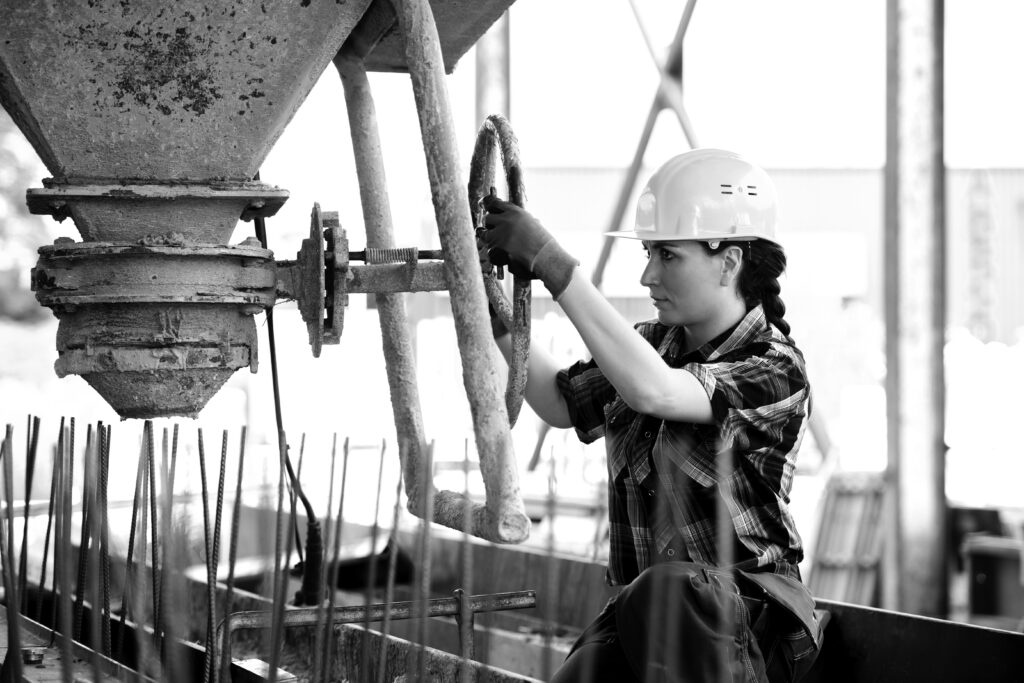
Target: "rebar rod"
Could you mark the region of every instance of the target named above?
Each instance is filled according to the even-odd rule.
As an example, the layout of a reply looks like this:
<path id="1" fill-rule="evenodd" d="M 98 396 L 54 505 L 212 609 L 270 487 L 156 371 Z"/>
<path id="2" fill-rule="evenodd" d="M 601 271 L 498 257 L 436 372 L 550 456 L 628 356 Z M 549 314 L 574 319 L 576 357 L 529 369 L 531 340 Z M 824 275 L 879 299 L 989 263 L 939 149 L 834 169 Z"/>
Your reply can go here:
<path id="1" fill-rule="evenodd" d="M 378 556 L 376 548 L 379 531 L 379 515 L 383 477 L 384 461 L 386 449 L 386 441 L 382 441 L 380 451 L 376 495 L 374 509 L 374 517 L 370 537 L 370 551 L 368 572 L 364 603 L 368 607 L 373 601 L 377 570 Z M 370 659 L 370 641 L 365 637 L 362 641 L 360 671 L 367 673 Z M 363 624 L 365 629 L 369 631 L 369 621 Z"/>
<path id="2" fill-rule="evenodd" d="M 232 603 L 239 527 L 239 523 L 243 478 L 246 437 L 247 431 L 245 425 L 241 429 L 237 479 L 233 504 L 232 521 L 229 542 L 228 573 L 224 595 L 224 614 L 227 615 L 231 613 Z M 231 659 L 230 635 L 225 632 L 220 651 L 220 680 L 229 681 Z"/>
<path id="3" fill-rule="evenodd" d="M 391 550 L 389 557 L 388 568 L 385 589 L 385 597 L 384 604 L 389 605 L 393 602 L 397 570 L 397 563 L 399 554 L 398 535 L 398 528 L 401 510 L 401 500 L 403 485 L 403 476 L 398 476 L 396 486 L 396 496 L 393 508 L 392 524 L 389 536 L 389 546 Z M 390 632 L 390 613 L 386 613 L 381 628 L 383 636 L 380 641 L 380 647 L 378 655 L 377 678 L 377 683 L 383 683 L 385 677 L 387 642 L 387 637 Z M 400 452 L 400 472 L 404 471 L 405 462 Z"/>
<path id="4" fill-rule="evenodd" d="M 126 628 L 125 624 L 129 607 L 135 600 L 129 601 L 129 588 L 132 584 L 137 570 L 133 565 L 133 559 L 140 504 L 143 495 L 143 490 L 146 473 L 145 469 L 146 461 L 144 454 L 145 446 L 144 441 L 139 454 L 132 508 L 131 520 L 125 566 L 125 579 L 122 591 L 121 610 L 116 658 L 120 661 L 123 655 L 124 636 Z M 143 523 L 143 538 L 145 535 L 145 523 Z M 134 618 L 138 621 L 138 615 L 133 613 Z M 143 500 L 141 504 L 146 505 Z"/>
<path id="5" fill-rule="evenodd" d="M 61 545 L 63 540 L 61 521 L 63 506 L 63 499 L 60 494 L 63 490 L 63 462 L 66 434 L 65 419 L 62 415 L 60 423 L 60 430 L 58 436 L 58 441 L 54 455 L 54 470 L 52 478 L 53 493 L 51 497 L 54 525 L 54 538 L 53 542 L 54 568 L 51 594 L 55 597 L 58 593 L 58 568 L 63 566 L 63 558 Z M 51 607 L 50 623 L 55 634 L 57 630 L 58 608 L 58 599 L 52 599 Z M 44 579 L 40 585 L 45 587 L 45 561 L 42 573 Z M 40 615 L 42 610 L 40 605 Z"/>
<path id="6" fill-rule="evenodd" d="M 99 504 L 100 518 L 100 551 L 102 594 L 102 608 L 101 612 L 103 616 L 101 632 L 102 653 L 109 658 L 112 652 L 111 641 L 111 601 L 110 597 L 111 586 L 109 544 L 108 491 L 110 444 L 112 433 L 112 427 L 107 425 L 102 433 L 100 457 L 100 500 Z"/>
<path id="7" fill-rule="evenodd" d="M 57 465 L 57 450 L 53 450 L 51 461 L 51 481 L 47 517 L 47 524 L 44 536 L 43 552 L 39 583 L 39 598 L 36 602 L 35 621 L 40 622 L 42 618 L 43 601 L 42 597 L 45 590 L 49 552 L 54 513 L 54 507 L 56 495 L 58 470 Z M 58 450 L 62 442 L 63 423 L 62 417 L 58 441 Z M 55 623 L 51 621 L 51 625 Z"/>
<path id="8" fill-rule="evenodd" d="M 83 459 L 83 486 L 82 491 L 80 541 L 78 555 L 76 593 L 73 629 L 72 636 L 74 640 L 81 641 L 81 634 L 87 576 L 88 572 L 88 555 L 91 542 L 89 533 L 90 523 L 90 517 L 93 512 L 90 508 L 89 493 L 89 481 L 92 467 L 90 455 L 93 449 L 93 433 L 91 424 L 87 426 L 85 451 Z"/>
<path id="9" fill-rule="evenodd" d="M 328 639 L 325 629 L 326 625 L 326 616 L 325 605 L 328 591 L 333 591 L 333 586 L 329 586 L 325 581 L 321 583 L 319 597 L 316 602 L 317 618 L 312 659 L 312 683 L 328 682 L 328 674 L 322 670 L 323 660 L 322 651 Z M 324 519 L 324 544 L 325 551 L 321 559 L 321 577 L 328 577 L 329 563 L 329 557 L 326 549 L 330 548 L 332 542 L 333 500 L 335 484 L 337 444 L 337 432 L 333 436 L 330 460 L 326 512 Z"/>
<path id="10" fill-rule="evenodd" d="M 337 584 L 338 567 L 342 534 L 344 526 L 343 512 L 344 508 L 350 447 L 349 437 L 346 437 L 343 447 L 343 462 L 341 483 L 333 542 L 332 556 L 328 581 L 330 588 L 328 592 L 327 607 L 327 623 L 325 631 L 329 642 L 333 633 L 334 623 L 334 603 Z M 329 676 L 332 668 L 333 647 L 328 646 L 324 654 L 324 668 L 325 676 Z"/>
<path id="11" fill-rule="evenodd" d="M 271 651 L 269 661 L 269 683 L 276 683 L 278 670 L 277 666 L 283 646 L 283 622 L 287 597 L 289 574 L 288 566 L 293 548 L 293 536 L 288 533 L 282 560 L 282 567 L 279 578 L 280 584 L 276 589 L 276 598 L 273 605 L 274 620 L 272 626 L 271 633 L 275 634 L 271 639 L 270 643 Z M 288 524 L 290 527 L 294 523 L 296 516 L 296 508 L 293 501 L 289 506 Z"/>
<path id="12" fill-rule="evenodd" d="M 204 642 L 205 646 L 204 661 L 204 683 L 209 683 L 211 677 L 212 663 L 212 646 L 215 616 L 216 591 L 214 571 L 212 565 L 212 535 L 209 505 L 209 496 L 206 471 L 204 442 L 202 428 L 199 428 L 197 438 L 198 454 L 201 489 L 203 519 L 204 545 L 207 585 L 207 599 L 208 603 L 206 631 Z"/>
<path id="13" fill-rule="evenodd" d="M 12 654 L 4 662 L 11 661 L 11 671 L 14 681 L 22 681 L 21 644 L 21 630 L 16 569 L 14 565 L 13 520 L 14 497 L 13 490 L 13 424 L 6 425 L 6 432 L 0 452 L 0 456 L 3 460 L 4 484 L 4 501 L 6 508 L 6 520 L 0 521 L 0 560 L 2 566 L 7 618 L 7 652 Z"/>
<path id="14" fill-rule="evenodd" d="M 23 529 L 18 568 L 19 584 L 19 592 L 21 600 L 20 610 L 23 614 L 28 612 L 27 567 L 27 552 L 31 497 L 38 446 L 40 423 L 40 418 L 29 416 L 27 420 L 26 445 L 26 461 L 24 501 Z"/>
<path id="15" fill-rule="evenodd" d="M 472 594 L 472 547 L 469 537 L 472 519 L 472 508 L 469 502 L 469 477 L 470 467 L 468 438 L 466 439 L 462 463 L 464 495 L 467 502 L 464 508 L 464 528 L 462 542 L 461 575 L 460 584 L 464 593 L 459 595 L 463 612 L 458 620 L 460 644 L 462 660 L 460 667 L 460 682 L 469 683 L 472 678 L 472 668 L 468 662 L 475 657 L 474 626 L 465 613 L 467 607 L 463 598 L 464 594 Z"/>
<path id="16" fill-rule="evenodd" d="M 154 620 L 157 646 L 156 650 L 162 661 L 167 662 L 166 649 L 168 641 L 167 616 L 168 610 L 164 608 L 168 603 L 166 594 L 169 577 L 167 566 L 170 559 L 171 531 L 171 521 L 173 502 L 173 487 L 171 483 L 172 459 L 168 447 L 168 431 L 166 427 L 162 431 L 160 469 L 160 487 L 161 493 L 159 502 L 160 512 L 160 577 L 159 590 L 155 595 L 158 613 Z"/>
<path id="17" fill-rule="evenodd" d="M 100 558 L 101 550 L 99 546 L 100 524 L 98 485 L 101 444 L 101 436 L 104 430 L 102 424 L 98 422 L 92 442 L 85 452 L 85 464 L 83 481 L 84 495 L 88 500 L 91 512 L 88 521 L 89 546 L 85 553 L 87 557 L 87 571 L 85 577 L 85 585 L 81 587 L 83 596 L 88 593 L 89 603 L 89 637 L 88 658 L 94 681 L 101 681 L 100 652 L 102 645 L 102 626 L 103 616 L 100 610 L 101 595 Z"/>
<path id="18" fill-rule="evenodd" d="M 61 540 L 61 562 L 59 568 L 55 568 L 55 576 L 59 575 L 60 590 L 59 595 L 60 606 L 59 613 L 61 640 L 60 648 L 62 660 L 68 662 L 72 661 L 72 630 L 73 626 L 70 567 L 71 545 L 72 494 L 74 477 L 74 445 L 75 418 L 71 417 L 68 434 L 64 441 L 65 451 L 63 455 L 64 465 L 62 469 L 60 502 L 61 506 L 60 520 Z M 72 674 L 71 667 L 61 667 L 64 683 L 72 683 Z"/>
<path id="19" fill-rule="evenodd" d="M 213 534 L 210 553 L 215 583 L 219 574 L 220 540 L 221 535 L 224 495 L 226 483 L 226 466 L 229 437 L 228 430 L 224 429 L 222 433 L 218 486 Z M 217 652 L 220 645 L 217 641 L 214 633 L 216 621 L 216 603 L 215 598 L 210 604 L 209 608 L 212 618 L 209 628 L 209 653 L 211 668 L 210 679 L 215 683 L 220 680 L 220 670 Z"/>
<path id="20" fill-rule="evenodd" d="M 549 680 L 552 674 L 549 654 L 555 630 L 554 615 L 557 609 L 555 598 L 557 591 L 556 562 L 554 555 L 555 549 L 556 494 L 557 478 L 554 455 L 552 451 L 549 461 L 549 467 L 545 505 L 548 524 L 548 532 L 546 541 L 547 563 L 545 575 L 545 594 L 542 628 L 543 633 L 544 653 L 542 661 L 542 676 L 543 680 Z"/>
<path id="21" fill-rule="evenodd" d="M 159 644 L 160 606 L 159 602 L 160 590 L 159 555 L 159 544 L 156 475 L 155 454 L 155 438 L 153 432 L 154 427 L 152 421 L 147 420 L 144 427 L 144 432 L 147 445 L 147 470 L 149 481 L 150 530 L 151 574 L 151 587 L 153 631 L 157 653 L 160 651 Z"/>
<path id="22" fill-rule="evenodd" d="M 420 529 L 421 530 L 417 552 L 419 568 L 419 580 L 414 594 L 418 595 L 422 615 L 426 615 L 430 600 L 431 590 L 431 551 L 430 536 L 431 524 L 429 520 L 433 519 L 434 496 L 426 495 L 422 502 L 424 507 Z M 424 617 L 418 622 L 417 637 L 418 642 L 416 650 L 418 680 L 424 680 L 426 664 L 426 656 L 427 622 Z M 426 453 L 426 457 L 422 463 L 422 474 L 424 485 L 432 478 L 435 442 L 431 441 Z"/>
<path id="23" fill-rule="evenodd" d="M 138 626 L 134 631 L 137 651 L 137 667 L 140 680 L 152 670 L 151 651 L 152 643 L 145 630 L 146 610 L 152 603 L 146 599 L 146 589 L 145 574 L 148 532 L 150 528 L 149 519 L 151 491 L 150 480 L 151 459 L 146 455 L 150 450 L 152 445 L 146 437 L 146 430 L 153 428 L 151 424 L 144 426 L 141 463 L 142 469 L 142 481 L 139 528 L 140 534 L 136 565 L 132 573 L 133 585 L 131 607 Z"/>

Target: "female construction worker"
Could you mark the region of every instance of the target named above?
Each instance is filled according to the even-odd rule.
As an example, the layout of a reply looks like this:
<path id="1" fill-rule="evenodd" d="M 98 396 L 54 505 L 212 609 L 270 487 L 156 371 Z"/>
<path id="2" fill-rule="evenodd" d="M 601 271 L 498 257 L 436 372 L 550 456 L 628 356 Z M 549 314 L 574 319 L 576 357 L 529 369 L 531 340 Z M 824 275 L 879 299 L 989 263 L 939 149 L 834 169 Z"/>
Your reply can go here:
<path id="1" fill-rule="evenodd" d="M 776 193 L 767 173 L 732 152 L 700 148 L 672 158 L 653 175 L 639 198 L 634 229 L 611 234 L 641 241 L 649 259 L 639 282 L 648 289 L 658 319 L 631 326 L 578 270 L 578 263 L 529 212 L 494 197 L 485 198 L 485 229 L 479 231 L 482 251 L 504 250 L 514 266 L 540 279 L 577 329 L 593 358 L 562 369 L 536 344 L 530 350 L 526 401 L 542 419 L 557 428 L 573 427 L 584 443 L 605 436 L 608 466 L 610 548 L 608 582 L 623 587 L 583 633 L 552 681 L 796 681 L 817 655 L 823 629 L 797 568 L 804 552 L 788 504 L 797 453 L 808 417 L 810 391 L 802 355 L 791 340 L 778 280 L 787 262 L 775 235 Z M 508 358 L 511 339 L 496 320 L 495 340 Z"/>

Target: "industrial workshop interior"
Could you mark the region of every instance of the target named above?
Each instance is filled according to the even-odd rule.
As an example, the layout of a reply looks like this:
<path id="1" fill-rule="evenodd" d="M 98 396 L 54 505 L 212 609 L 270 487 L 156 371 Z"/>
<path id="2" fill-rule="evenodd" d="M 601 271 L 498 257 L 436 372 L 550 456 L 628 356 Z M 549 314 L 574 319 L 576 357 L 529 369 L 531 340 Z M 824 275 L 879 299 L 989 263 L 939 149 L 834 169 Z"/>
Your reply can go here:
<path id="1" fill-rule="evenodd" d="M 178 0 L 0 0 L 0 537 L 2 681 L 346 681 L 727 681 L 1024 681 L 1024 458 L 1014 436 L 1024 403 L 1024 94 L 1003 75 L 1024 60 L 1024 6 L 1002 1 L 885 0 L 839 3 L 736 0 Z M 593 291 L 626 329 L 668 315 L 649 274 L 679 242 L 640 239 L 656 182 L 676 159 L 740 159 L 768 179 L 721 200 L 771 207 L 769 242 L 785 249 L 781 291 L 788 332 L 762 325 L 806 363 L 795 437 L 765 508 L 739 501 L 733 475 L 762 466 L 727 433 L 715 390 L 690 452 L 666 456 L 682 422 L 632 412 L 659 435 L 653 446 L 638 433 L 625 471 L 604 431 L 628 403 L 602 353 L 576 296 Z M 531 407 L 539 358 L 550 359 L 565 399 L 566 369 L 584 363 L 619 397 L 594 430 L 552 425 Z M 690 483 L 670 496 L 677 525 L 710 499 L 712 559 L 688 540 L 675 560 L 662 553 L 658 509 L 640 499 L 639 464 L 651 460 L 664 485 L 669 461 Z M 678 571 L 719 596 L 703 622 L 727 635 L 698 643 L 685 629 L 678 587 L 655 584 L 643 606 L 637 582 L 654 570 Z M 554 238 L 530 258 L 491 248 L 497 216 L 533 216 Z M 744 591 L 783 564 L 803 596 L 804 621 L 770 590 L 752 598 Z M 762 514 L 790 532 L 786 557 L 759 555 L 747 534 Z M 703 243 L 702 259 L 754 268 L 752 241 Z M 627 674 L 596 664 L 571 679 L 569 665 L 597 647 L 615 648 Z M 567 289 L 554 289 L 540 265 L 550 243 L 570 258 Z M 703 361 L 657 367 L 678 379 L 709 376 Z M 616 582 L 624 544 L 641 577 Z M 608 614 L 616 634 L 597 643 L 591 627 Z M 794 640 L 764 623 L 800 626 Z M 650 528 L 634 523 L 637 506 L 654 517 Z M 645 627 L 630 632 L 627 602 Z"/>

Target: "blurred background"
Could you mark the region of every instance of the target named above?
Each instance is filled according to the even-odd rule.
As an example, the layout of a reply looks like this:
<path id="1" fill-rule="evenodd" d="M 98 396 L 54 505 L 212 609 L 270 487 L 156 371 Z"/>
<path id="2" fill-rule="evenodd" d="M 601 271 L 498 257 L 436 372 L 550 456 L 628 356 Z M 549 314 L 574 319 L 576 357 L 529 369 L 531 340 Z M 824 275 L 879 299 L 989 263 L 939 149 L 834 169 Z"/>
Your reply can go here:
<path id="1" fill-rule="evenodd" d="M 791 264 L 782 289 L 793 337 L 805 353 L 815 394 L 816 423 L 805 441 L 791 502 L 809 552 L 804 568 L 820 596 L 884 605 L 885 524 L 879 511 L 888 469 L 886 314 L 887 4 L 882 0 L 842 3 L 721 0 L 696 4 L 682 47 L 681 98 L 696 144 L 738 151 L 767 169 L 779 186 L 782 238 Z M 1020 571 L 1024 510 L 1024 462 L 1013 424 L 1024 411 L 1024 228 L 1024 97 L 1006 75 L 1024 56 L 1016 31 L 1024 19 L 1024 4 L 978 0 L 946 5 L 944 28 L 945 273 L 941 439 L 944 496 L 942 557 L 948 564 L 949 600 L 947 616 L 1018 629 L 1024 611 Z M 633 321 L 654 317 L 639 279 L 643 261 L 636 244 L 617 244 L 602 264 L 603 232 L 611 229 L 617 196 L 631 191 L 625 223 L 644 178 L 668 158 L 692 146 L 671 106 L 661 110 L 639 162 L 639 184 L 625 182 L 660 83 L 659 66 L 679 26 L 685 3 L 656 0 L 516 0 L 498 34 L 508 48 L 507 114 L 519 139 L 529 209 L 578 257 L 585 272 L 601 271 L 603 292 Z M 54 373 L 56 319 L 36 303 L 28 282 L 38 248 L 62 236 L 79 239 L 72 223 L 28 214 L 24 190 L 39 186 L 47 171 L 10 119 L 0 111 L 0 419 L 21 426 L 29 414 L 43 417 L 42 439 L 55 439 L 60 416 L 115 424 L 115 446 L 137 452 L 141 427 L 125 423 L 76 375 L 58 380 Z M 284 424 L 294 443 L 303 434 L 308 495 L 322 502 L 327 484 L 313 474 L 325 468 L 333 438 L 348 439 L 354 448 L 376 448 L 395 439 L 376 312 L 363 295 L 351 295 L 342 341 L 313 359 L 295 305 L 278 305 L 276 330 Z M 312 203 L 338 211 L 353 250 L 366 245 L 342 87 L 329 67 L 276 143 L 261 170 L 261 179 L 291 192 L 285 206 L 267 222 L 269 246 L 278 258 L 291 258 L 308 232 Z M 583 448 L 570 431 L 548 430 L 526 408 L 513 433 L 525 497 L 536 523 L 532 541 L 598 560 L 605 551 L 601 527 L 605 477 L 602 443 Z M 409 295 L 426 432 L 434 442 L 438 485 L 461 489 L 461 461 L 474 446 L 451 315 L 442 294 Z M 371 73 L 399 245 L 439 247 L 421 141 L 408 75 Z M 258 374 L 237 373 L 187 430 L 206 425 L 212 434 L 246 424 L 252 450 L 250 476 L 276 479 L 276 434 L 267 354 Z M 489 64 L 470 51 L 448 79 L 461 155 L 466 164 L 487 105 Z M 535 335 L 569 364 L 587 351 L 541 287 L 535 287 Z M 366 504 L 349 507 L 366 524 L 394 505 L 392 485 L 364 488 Z M 354 459 L 349 481 L 394 481 L 398 466 L 389 460 L 380 476 L 376 458 Z M 560 510 L 555 524 L 542 511 L 552 487 Z M 854 588 L 857 560 L 870 566 L 871 580 Z M 233 243 L 252 235 L 252 224 L 238 223 Z M 266 354 L 266 326 L 257 315 L 262 354 Z M 45 500 L 47 475 L 35 478 Z M 130 492 L 132 471 L 121 473 Z"/>

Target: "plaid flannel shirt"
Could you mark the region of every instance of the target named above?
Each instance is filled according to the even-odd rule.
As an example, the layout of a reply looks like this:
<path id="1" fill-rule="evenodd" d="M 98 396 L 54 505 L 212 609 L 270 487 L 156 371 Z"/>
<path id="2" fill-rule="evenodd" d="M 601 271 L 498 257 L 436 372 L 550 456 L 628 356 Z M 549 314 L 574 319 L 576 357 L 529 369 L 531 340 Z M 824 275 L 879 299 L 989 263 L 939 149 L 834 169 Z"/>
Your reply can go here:
<path id="1" fill-rule="evenodd" d="M 810 394 L 802 353 L 779 330 L 767 322 L 761 305 L 751 309 L 736 326 L 694 351 L 685 354 L 683 328 L 666 326 L 655 321 L 638 323 L 636 329 L 671 367 L 688 370 L 702 383 L 710 398 L 714 421 L 707 425 L 661 420 L 636 413 L 627 406 L 593 360 L 577 362 L 556 377 L 579 438 L 586 444 L 606 436 L 609 483 L 610 546 L 608 576 L 611 585 L 626 584 L 655 562 L 686 559 L 713 566 L 733 565 L 798 578 L 796 566 L 803 556 L 802 543 L 788 506 L 797 452 L 806 426 Z M 726 536 L 729 541 L 721 548 L 718 538 Z M 731 524 L 718 514 L 724 510 Z"/>

